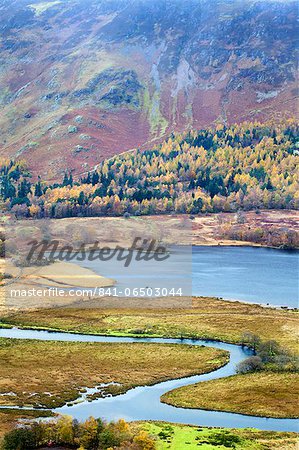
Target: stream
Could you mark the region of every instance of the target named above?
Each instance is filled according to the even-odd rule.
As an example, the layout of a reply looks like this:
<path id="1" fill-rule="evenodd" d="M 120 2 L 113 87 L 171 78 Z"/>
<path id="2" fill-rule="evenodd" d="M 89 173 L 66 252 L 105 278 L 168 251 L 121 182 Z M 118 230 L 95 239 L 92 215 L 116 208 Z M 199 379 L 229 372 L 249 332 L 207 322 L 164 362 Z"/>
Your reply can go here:
<path id="1" fill-rule="evenodd" d="M 10 329 L 0 329 L 0 337 L 4 338 L 27 339 L 32 339 L 48 341 L 113 343 L 164 343 L 207 346 L 228 351 L 230 352 L 230 360 L 228 364 L 214 371 L 209 373 L 161 382 L 150 386 L 141 386 L 131 389 L 124 394 L 88 401 L 84 400 L 79 403 L 61 407 L 53 410 L 58 413 L 70 415 L 79 420 L 83 420 L 91 416 L 104 418 L 109 421 L 123 418 L 128 421 L 143 420 L 151 420 L 173 422 L 203 426 L 238 428 L 245 428 L 249 427 L 263 430 L 282 431 L 298 431 L 298 419 L 280 419 L 259 417 L 225 412 L 182 408 L 177 408 L 160 402 L 160 397 L 165 393 L 173 389 L 199 382 L 227 377 L 236 374 L 236 365 L 253 353 L 249 349 L 236 345 L 213 341 L 201 340 L 154 338 L 113 337 L 32 330 L 24 330 L 16 328 Z"/>

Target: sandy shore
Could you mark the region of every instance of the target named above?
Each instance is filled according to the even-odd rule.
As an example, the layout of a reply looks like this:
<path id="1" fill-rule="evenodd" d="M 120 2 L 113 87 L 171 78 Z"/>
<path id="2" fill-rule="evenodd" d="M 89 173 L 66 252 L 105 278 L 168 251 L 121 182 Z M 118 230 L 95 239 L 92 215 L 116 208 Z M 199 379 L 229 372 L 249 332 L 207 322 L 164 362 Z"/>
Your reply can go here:
<path id="1" fill-rule="evenodd" d="M 11 261 L 6 262 L 2 258 L 0 261 L 0 271 L 11 275 L 12 278 L 5 279 L 3 284 L 0 289 L 0 308 L 21 308 L 50 307 L 65 306 L 79 300 L 84 301 L 88 301 L 92 295 L 89 291 L 96 288 L 102 288 L 112 286 L 116 283 L 114 280 L 101 276 L 90 270 L 73 263 L 63 262 L 56 262 L 47 266 L 19 268 L 12 264 Z M 14 294 L 18 291 L 18 295 Z"/>
<path id="2" fill-rule="evenodd" d="M 48 266 L 41 267 L 35 272 L 26 274 L 26 279 L 32 283 L 56 287 L 79 287 L 83 288 L 104 287 L 111 286 L 115 283 L 114 280 L 97 275 L 96 273 L 89 269 L 81 267 L 75 263 L 61 262 L 56 262 Z"/>
<path id="3" fill-rule="evenodd" d="M 13 279 L 8 279 L 6 284 L 18 283 L 31 284 L 42 286 L 63 287 L 75 287 L 88 288 L 112 286 L 115 282 L 114 280 L 101 276 L 89 269 L 80 266 L 74 263 L 66 262 L 55 262 L 52 264 L 46 266 L 38 267 L 33 266 L 31 267 L 20 268 L 13 265 L 10 261 L 6 262 L 2 259 L 0 262 L 0 270 L 13 276 Z"/>

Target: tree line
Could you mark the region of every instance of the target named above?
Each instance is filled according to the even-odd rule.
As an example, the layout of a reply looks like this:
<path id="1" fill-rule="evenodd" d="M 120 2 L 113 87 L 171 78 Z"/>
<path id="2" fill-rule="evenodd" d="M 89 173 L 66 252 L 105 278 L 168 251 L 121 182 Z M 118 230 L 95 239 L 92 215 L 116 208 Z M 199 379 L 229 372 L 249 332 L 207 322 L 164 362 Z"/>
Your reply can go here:
<path id="1" fill-rule="evenodd" d="M 4 161 L 0 162 L 1 194 L 4 205 L 18 216 L 25 217 L 47 217 L 56 218 L 82 216 L 99 216 L 144 215 L 172 213 L 194 214 L 209 212 L 268 209 L 299 209 L 298 173 L 297 169 L 299 157 L 298 126 L 294 120 L 290 119 L 274 125 L 249 122 L 230 126 L 218 125 L 204 130 L 173 134 L 158 147 L 151 150 L 128 152 L 102 162 L 94 172 L 86 174 L 76 181 L 72 172 L 66 172 L 59 183 L 50 184 L 45 182 L 39 177 L 34 183 L 23 161 Z"/>
<path id="2" fill-rule="evenodd" d="M 43 421 L 37 421 L 20 425 L 5 435 L 2 446 L 2 450 L 27 450 L 40 448 L 44 446 L 48 447 L 61 446 L 82 450 L 155 450 L 156 446 L 154 439 L 144 431 L 138 428 L 134 429 L 122 419 L 116 422 L 105 423 L 100 419 L 95 419 L 91 417 L 84 422 L 79 422 L 69 416 L 63 416 L 57 420 Z"/>

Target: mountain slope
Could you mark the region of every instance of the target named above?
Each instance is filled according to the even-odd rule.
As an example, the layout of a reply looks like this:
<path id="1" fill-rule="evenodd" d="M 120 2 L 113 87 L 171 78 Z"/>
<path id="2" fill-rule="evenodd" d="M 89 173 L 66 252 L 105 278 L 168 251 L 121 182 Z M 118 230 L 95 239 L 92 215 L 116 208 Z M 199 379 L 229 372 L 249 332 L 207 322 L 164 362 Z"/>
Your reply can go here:
<path id="1" fill-rule="evenodd" d="M 263 120 L 296 113 L 297 84 L 296 80 L 297 8 L 296 2 L 237 0 L 153 0 L 55 0 L 51 2 L 25 0 L 5 1 L 1 3 L 0 90 L 0 102 L 2 110 L 0 121 L 0 143 L 2 155 L 26 159 L 33 170 L 45 179 L 57 179 L 66 168 L 75 168 L 77 173 L 87 171 L 100 161 L 114 154 L 136 147 L 144 148 L 173 131 L 180 131 L 190 127 L 200 128 L 216 122 L 239 122 L 250 118 Z"/>

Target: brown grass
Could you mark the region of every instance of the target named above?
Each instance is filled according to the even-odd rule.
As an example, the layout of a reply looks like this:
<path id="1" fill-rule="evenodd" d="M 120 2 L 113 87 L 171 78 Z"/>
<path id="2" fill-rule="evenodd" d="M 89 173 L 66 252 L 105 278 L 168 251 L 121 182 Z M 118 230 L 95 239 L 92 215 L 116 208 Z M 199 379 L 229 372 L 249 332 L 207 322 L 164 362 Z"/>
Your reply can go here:
<path id="1" fill-rule="evenodd" d="M 77 398 L 81 389 L 87 387 L 94 387 L 101 383 L 117 382 L 121 384 L 120 388 L 113 387 L 113 391 L 119 391 L 123 392 L 136 385 L 146 385 L 169 379 L 182 377 L 211 371 L 227 362 L 228 358 L 227 352 L 209 348 L 170 344 L 150 344 L 134 343 L 130 344 L 53 342 L 31 341 L 8 339 L 0 339 L 0 393 L 11 395 L 0 396 L 0 405 L 30 405 L 51 408 L 56 407 Z"/>
<path id="2" fill-rule="evenodd" d="M 299 410 L 298 406 L 299 394 L 299 374 L 295 373 L 271 373 L 263 372 L 250 374 L 233 376 L 223 379 L 213 380 L 192 385 L 173 390 L 163 395 L 161 400 L 166 403 L 176 406 L 187 408 L 193 408 L 232 412 L 258 416 L 284 418 L 295 418 L 299 417 Z"/>
<path id="3" fill-rule="evenodd" d="M 192 337 L 216 339 L 240 344 L 243 331 L 250 331 L 258 335 L 264 340 L 275 339 L 284 347 L 294 351 L 298 351 L 298 312 L 279 310 L 246 303 L 224 301 L 213 298 L 193 298 L 192 307 L 190 298 L 175 298 L 159 300 L 146 300 L 146 307 L 144 307 L 145 300 L 131 299 L 101 299 L 101 308 L 96 307 L 97 301 L 90 302 L 86 308 L 78 307 L 63 309 L 44 309 L 6 314 L 1 318 L 1 322 L 24 327 L 37 327 L 85 333 L 125 335 L 142 335 L 172 337 Z"/>

